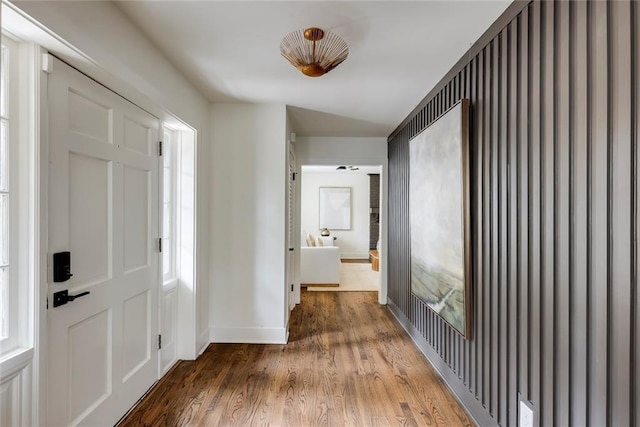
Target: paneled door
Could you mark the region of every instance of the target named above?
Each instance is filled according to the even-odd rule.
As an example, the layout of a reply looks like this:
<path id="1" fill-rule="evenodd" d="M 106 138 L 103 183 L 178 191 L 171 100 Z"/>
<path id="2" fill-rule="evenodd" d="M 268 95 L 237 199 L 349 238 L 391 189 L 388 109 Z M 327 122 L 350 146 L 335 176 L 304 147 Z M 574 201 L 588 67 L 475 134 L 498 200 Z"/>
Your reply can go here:
<path id="1" fill-rule="evenodd" d="M 157 141 L 159 136 L 159 120 L 57 59 L 48 80 L 49 162 L 49 268 L 47 382 L 47 425 L 113 425 L 154 383 L 158 375 L 158 352 L 156 342 L 158 323 L 159 252 L 157 247 L 159 206 Z M 68 281 L 54 282 L 54 253 L 70 252 L 70 271 L 73 275 Z M 53 307 L 67 299 L 60 292 L 68 289 L 69 302 Z"/>

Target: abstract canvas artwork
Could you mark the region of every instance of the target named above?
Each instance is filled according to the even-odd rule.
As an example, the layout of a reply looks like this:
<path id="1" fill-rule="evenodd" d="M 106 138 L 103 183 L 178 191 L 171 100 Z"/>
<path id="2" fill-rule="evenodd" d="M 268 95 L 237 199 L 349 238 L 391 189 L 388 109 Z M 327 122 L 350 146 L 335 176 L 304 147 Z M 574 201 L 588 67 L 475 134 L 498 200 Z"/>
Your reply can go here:
<path id="1" fill-rule="evenodd" d="M 427 306 L 467 339 L 471 337 L 471 320 L 472 316 L 469 190 L 468 100 L 462 99 L 427 128 L 410 141 L 410 172 L 409 187 L 411 254 L 411 292 L 425 302 Z"/>
<path id="2" fill-rule="evenodd" d="M 330 230 L 351 230 L 351 187 L 319 187 L 319 230 L 326 228 Z"/>

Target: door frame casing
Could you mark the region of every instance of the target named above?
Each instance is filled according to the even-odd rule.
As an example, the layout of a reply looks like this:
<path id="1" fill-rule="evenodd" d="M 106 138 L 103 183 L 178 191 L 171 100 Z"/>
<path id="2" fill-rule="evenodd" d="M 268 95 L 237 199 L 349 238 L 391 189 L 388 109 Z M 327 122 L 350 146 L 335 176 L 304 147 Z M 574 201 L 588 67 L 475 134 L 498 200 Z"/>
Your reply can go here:
<path id="1" fill-rule="evenodd" d="M 364 158 L 359 159 L 355 158 L 346 159 L 337 157 L 333 158 L 303 158 L 297 157 L 296 174 L 301 177 L 302 166 L 318 166 L 331 165 L 352 164 L 362 166 L 380 166 L 380 234 L 379 238 L 380 242 L 381 250 L 379 265 L 380 281 L 380 289 L 378 293 L 378 303 L 382 305 L 387 305 L 388 291 L 387 262 L 388 256 L 387 250 L 388 242 L 388 160 Z M 300 233 L 301 223 L 301 185 L 296 185 L 296 228 Z M 300 239 L 295 239 L 297 258 L 295 262 L 297 267 L 296 267 L 299 272 L 300 261 L 299 257 L 300 247 Z M 300 285 L 299 280 L 296 283 L 296 304 L 300 304 Z"/>
<path id="2" fill-rule="evenodd" d="M 297 215 L 297 187 L 299 187 L 299 178 L 297 165 L 298 161 L 296 156 L 294 143 L 288 139 L 287 144 L 288 148 L 287 153 L 287 184 L 293 186 L 293 193 L 292 195 L 287 187 L 287 246 L 286 250 L 287 276 L 287 281 L 286 286 L 287 296 L 286 323 L 288 328 L 290 313 L 299 301 L 299 278 L 298 257 L 299 248 L 297 248 L 296 243 L 299 239 L 299 231 Z M 290 285 L 294 289 L 289 289 Z M 298 291 L 296 293 L 296 286 Z"/>
<path id="3" fill-rule="evenodd" d="M 176 201 L 178 213 L 176 217 L 179 221 L 175 225 L 176 233 L 179 237 L 175 255 L 179 262 L 177 266 L 176 291 L 177 301 L 176 332 L 176 354 L 177 360 L 183 359 L 188 360 L 195 359 L 206 347 L 197 349 L 197 301 L 195 301 L 197 272 L 195 261 L 197 256 L 197 237 L 195 231 L 195 227 L 197 223 L 197 178 L 198 172 L 196 154 L 198 149 L 197 136 L 197 131 L 179 119 L 172 116 L 163 120 L 161 126 L 172 130 L 180 138 L 179 153 L 175 153 L 177 158 L 176 171 Z M 162 296 L 164 289 L 161 277 L 159 293 L 159 315 L 162 310 Z M 192 216 L 188 215 L 189 208 L 194 212 Z"/>

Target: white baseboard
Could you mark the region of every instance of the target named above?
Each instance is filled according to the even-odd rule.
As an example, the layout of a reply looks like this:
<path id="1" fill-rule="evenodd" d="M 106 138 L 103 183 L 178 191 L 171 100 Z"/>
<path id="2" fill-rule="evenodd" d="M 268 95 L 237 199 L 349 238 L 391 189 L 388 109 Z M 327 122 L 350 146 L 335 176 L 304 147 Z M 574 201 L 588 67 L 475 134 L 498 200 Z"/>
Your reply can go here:
<path id="1" fill-rule="evenodd" d="M 210 340 L 214 343 L 237 343 L 260 344 L 286 344 L 288 340 L 288 332 L 286 328 L 262 328 L 240 327 L 232 327 L 228 328 L 218 327 L 212 327 Z"/>
<path id="2" fill-rule="evenodd" d="M 369 257 L 368 251 L 367 253 L 341 253 L 340 256 L 341 259 L 368 259 Z"/>

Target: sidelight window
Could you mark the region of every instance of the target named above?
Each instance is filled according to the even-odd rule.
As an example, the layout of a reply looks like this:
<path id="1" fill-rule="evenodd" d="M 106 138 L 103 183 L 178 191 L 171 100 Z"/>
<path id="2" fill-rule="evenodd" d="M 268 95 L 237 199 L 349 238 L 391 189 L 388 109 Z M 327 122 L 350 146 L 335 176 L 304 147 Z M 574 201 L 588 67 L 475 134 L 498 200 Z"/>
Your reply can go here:
<path id="1" fill-rule="evenodd" d="M 3 43 L 1 47 L 0 70 L 0 189 L 0 341 L 6 340 L 9 336 L 9 327 L 11 323 L 9 317 L 9 299 L 11 294 L 9 288 L 10 277 L 9 246 L 11 242 L 9 232 L 9 213 L 10 199 L 9 176 L 9 139 L 7 134 L 10 123 L 10 119 L 7 106 L 8 102 L 7 84 L 8 76 L 7 69 L 9 54 L 7 45 Z"/>
<path id="2" fill-rule="evenodd" d="M 26 96 L 22 96 L 20 68 L 20 45 L 11 38 L 3 34 L 0 53 L 0 357 L 28 344 L 29 338 L 28 314 L 30 310 L 27 302 L 31 294 L 30 264 L 32 260 L 31 254 L 33 246 L 31 238 L 31 211 L 33 207 L 30 171 L 30 143 L 26 140 L 22 142 L 21 126 L 23 122 L 22 117 L 28 117 L 27 108 L 29 103 Z"/>
<path id="3" fill-rule="evenodd" d="M 162 228 L 162 246 L 163 282 L 167 285 L 174 281 L 177 276 L 176 259 L 176 249 L 177 241 L 176 224 L 177 208 L 176 204 L 177 198 L 177 159 L 179 139 L 180 133 L 167 128 L 164 129 L 163 152 L 163 169 L 162 167 L 163 181 L 162 216 L 163 217 Z"/>

